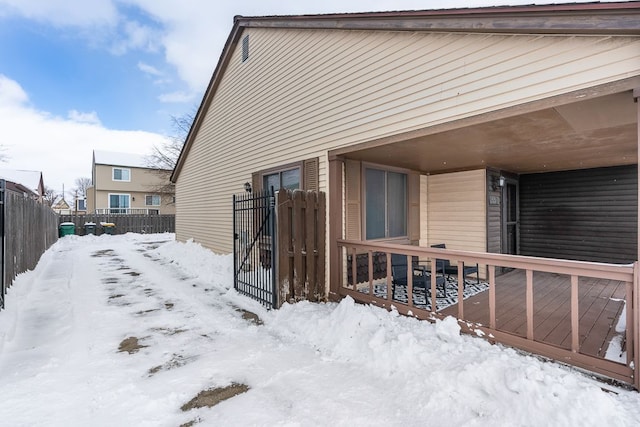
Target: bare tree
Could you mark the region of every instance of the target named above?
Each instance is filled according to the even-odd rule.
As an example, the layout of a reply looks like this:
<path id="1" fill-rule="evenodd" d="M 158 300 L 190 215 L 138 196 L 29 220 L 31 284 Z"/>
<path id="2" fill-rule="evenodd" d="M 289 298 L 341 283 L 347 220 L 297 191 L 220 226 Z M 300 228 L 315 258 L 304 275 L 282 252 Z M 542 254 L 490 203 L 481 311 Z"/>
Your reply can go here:
<path id="1" fill-rule="evenodd" d="M 71 194 L 75 197 L 86 197 L 87 193 L 87 188 L 91 186 L 92 182 L 91 178 L 85 177 L 79 177 L 74 180 L 75 187 L 71 189 Z"/>
<path id="2" fill-rule="evenodd" d="M 183 147 L 192 124 L 195 117 L 195 109 L 190 112 L 178 117 L 174 116 L 171 117 L 173 134 L 169 136 L 167 140 L 161 144 L 153 147 L 152 152 L 147 158 L 148 166 L 154 169 L 165 170 L 173 170 Z"/>
<path id="3" fill-rule="evenodd" d="M 43 199 L 46 204 L 51 207 L 55 202 L 59 195 L 55 190 L 49 187 L 45 186 L 44 192 Z"/>
<path id="4" fill-rule="evenodd" d="M 150 190 L 160 194 L 165 203 L 172 203 L 175 190 L 174 185 L 169 180 L 171 173 L 175 166 L 179 157 L 196 114 L 195 107 L 192 111 L 181 116 L 171 116 L 173 135 L 169 136 L 167 140 L 161 144 L 153 147 L 151 154 L 147 156 L 147 164 L 149 168 L 154 169 L 156 173 L 160 175 L 162 179 L 162 184 L 154 186 Z"/>

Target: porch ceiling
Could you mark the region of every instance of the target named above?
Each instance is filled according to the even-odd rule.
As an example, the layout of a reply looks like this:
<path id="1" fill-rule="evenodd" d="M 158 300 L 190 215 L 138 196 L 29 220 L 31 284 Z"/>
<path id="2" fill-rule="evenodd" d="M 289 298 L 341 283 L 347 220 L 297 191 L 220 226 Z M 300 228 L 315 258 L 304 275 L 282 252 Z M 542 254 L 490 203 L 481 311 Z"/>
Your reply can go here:
<path id="1" fill-rule="evenodd" d="M 530 173 L 635 164 L 638 158 L 637 109 L 631 92 L 629 91 L 564 105 L 430 135 L 348 153 L 349 158 L 375 163 L 396 166 L 432 174 L 489 167 L 517 173 Z"/>

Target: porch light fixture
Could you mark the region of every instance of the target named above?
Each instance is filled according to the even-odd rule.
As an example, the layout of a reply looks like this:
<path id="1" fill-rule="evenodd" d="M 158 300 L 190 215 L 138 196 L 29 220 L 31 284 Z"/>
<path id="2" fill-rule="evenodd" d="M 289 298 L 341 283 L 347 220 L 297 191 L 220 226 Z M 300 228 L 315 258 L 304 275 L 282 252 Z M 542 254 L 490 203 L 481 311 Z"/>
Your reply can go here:
<path id="1" fill-rule="evenodd" d="M 247 182 L 245 182 L 244 185 L 244 189 L 247 193 L 251 193 L 252 192 L 252 188 L 251 183 Z"/>
<path id="2" fill-rule="evenodd" d="M 498 177 L 494 175 L 492 175 L 491 178 L 491 184 L 490 186 L 492 191 L 496 191 L 498 188 Z"/>
<path id="3" fill-rule="evenodd" d="M 501 175 L 500 177 L 493 175 L 491 178 L 491 190 L 496 191 L 500 188 L 504 187 L 505 183 L 505 177 Z"/>

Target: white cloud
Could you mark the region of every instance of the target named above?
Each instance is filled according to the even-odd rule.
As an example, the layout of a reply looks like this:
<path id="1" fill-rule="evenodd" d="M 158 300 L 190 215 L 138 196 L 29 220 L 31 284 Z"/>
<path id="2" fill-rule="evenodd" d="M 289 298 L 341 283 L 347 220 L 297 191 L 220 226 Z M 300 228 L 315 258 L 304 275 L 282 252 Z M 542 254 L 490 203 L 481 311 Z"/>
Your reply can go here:
<path id="1" fill-rule="evenodd" d="M 137 65 L 138 69 L 147 74 L 148 74 L 156 76 L 161 76 L 164 74 L 156 68 L 148 64 L 144 63 L 140 60 Z"/>
<path id="2" fill-rule="evenodd" d="M 26 103 L 28 100 L 28 96 L 19 84 L 13 80 L 10 79 L 2 74 L 0 74 L 0 104 L 11 105 L 20 105 Z"/>
<path id="3" fill-rule="evenodd" d="M 160 48 L 158 42 L 162 35 L 160 31 L 135 21 L 122 20 L 120 27 L 116 34 L 116 37 L 109 50 L 112 54 L 121 55 L 133 50 L 139 50 L 149 52 L 156 52 Z"/>
<path id="4" fill-rule="evenodd" d="M 158 98 L 161 102 L 166 103 L 185 103 L 193 101 L 195 98 L 195 93 L 186 93 L 182 91 L 175 91 L 177 92 L 168 93 L 160 95 Z"/>
<path id="5" fill-rule="evenodd" d="M 26 18 L 48 23 L 57 26 L 66 26 L 85 27 L 97 25 L 115 25 L 117 21 L 117 10 L 113 0 L 93 0 L 89 1 L 83 0 L 0 0 L 0 15 L 17 14 Z"/>
<path id="6" fill-rule="evenodd" d="M 101 125 L 96 112 L 84 113 L 73 110 L 69 112 L 68 118 L 55 117 L 46 112 L 36 110 L 28 105 L 28 97 L 19 84 L 5 76 L 0 76 L 0 128 L 4 134 L 2 140 L 9 160 L 1 166 L 14 169 L 41 170 L 46 185 L 61 192 L 63 183 L 68 190 L 78 177 L 90 177 L 92 153 L 94 149 L 127 152 L 141 154 L 149 154 L 153 146 L 161 143 L 166 139 L 162 135 L 140 131 L 127 131 L 107 129 Z"/>
<path id="7" fill-rule="evenodd" d="M 80 112 L 76 110 L 71 110 L 68 114 L 68 119 L 75 122 L 80 123 L 84 123 L 91 124 L 100 125 L 101 123 L 96 112 L 94 111 L 87 113 Z"/>

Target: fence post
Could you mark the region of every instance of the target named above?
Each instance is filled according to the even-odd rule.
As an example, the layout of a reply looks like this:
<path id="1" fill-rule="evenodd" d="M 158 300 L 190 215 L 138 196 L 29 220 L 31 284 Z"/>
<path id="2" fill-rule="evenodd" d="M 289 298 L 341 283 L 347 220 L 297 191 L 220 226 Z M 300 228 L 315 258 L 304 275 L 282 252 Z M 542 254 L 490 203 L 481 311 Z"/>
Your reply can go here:
<path id="1" fill-rule="evenodd" d="M 290 254 L 292 253 L 291 242 L 291 192 L 287 190 L 280 190 L 277 194 L 276 214 L 278 231 L 277 235 L 278 247 L 277 280 L 275 290 L 280 296 L 279 302 L 281 304 L 293 297 L 293 278 L 291 260 Z"/>
<path id="2" fill-rule="evenodd" d="M 5 282 L 5 194 L 6 182 L 4 179 L 0 179 L 0 264 L 0 309 L 3 309 L 5 305 L 5 295 L 6 291 Z"/>
<path id="3" fill-rule="evenodd" d="M 633 343 L 632 347 L 634 354 L 633 353 L 634 366 L 633 375 L 635 388 L 640 391 L 640 311 L 639 309 L 640 305 L 640 280 L 639 263 L 637 260 L 634 265 L 634 271 L 632 301 L 627 301 L 627 310 L 633 310 L 633 322 L 632 327 Z"/>
<path id="4" fill-rule="evenodd" d="M 303 258 L 304 226 L 304 217 L 303 212 L 305 200 L 303 191 L 297 190 L 292 193 L 293 202 L 292 229 L 294 273 L 293 275 L 294 285 L 293 287 L 295 300 L 303 299 L 305 294 L 305 286 L 306 278 Z"/>
<path id="5" fill-rule="evenodd" d="M 234 287 L 236 287 L 237 281 L 237 274 L 238 276 L 237 267 L 237 259 L 239 252 L 239 237 L 236 231 L 237 227 L 237 223 L 236 214 L 235 210 L 237 201 L 237 197 L 234 193 L 233 198 L 233 227 L 232 231 L 233 235 L 233 265 L 234 283 Z"/>
<path id="6" fill-rule="evenodd" d="M 311 301 L 318 301 L 318 294 L 317 290 L 318 286 L 318 273 L 317 250 L 318 244 L 317 233 L 319 233 L 318 228 L 317 214 L 318 210 L 318 192 L 309 191 L 305 193 L 305 236 L 304 247 L 306 255 L 306 273 L 308 286 L 307 287 L 307 299 Z"/>
<path id="7" fill-rule="evenodd" d="M 317 265 L 316 276 L 316 284 L 317 282 L 316 291 L 319 299 L 325 300 L 327 294 L 326 277 L 326 235 L 327 231 L 326 204 L 326 194 L 323 192 L 318 192 L 317 194 L 316 225 L 316 252 L 315 256 Z"/>
<path id="8" fill-rule="evenodd" d="M 272 232 L 270 238 L 271 242 L 270 243 L 271 248 L 270 253 L 270 266 L 271 270 L 270 275 L 271 282 L 272 304 L 272 308 L 279 308 L 277 273 L 278 268 L 277 261 L 279 257 L 277 256 L 278 250 L 278 226 L 276 218 L 276 210 L 275 195 L 273 187 L 270 188 L 269 207 L 270 224 Z"/>

